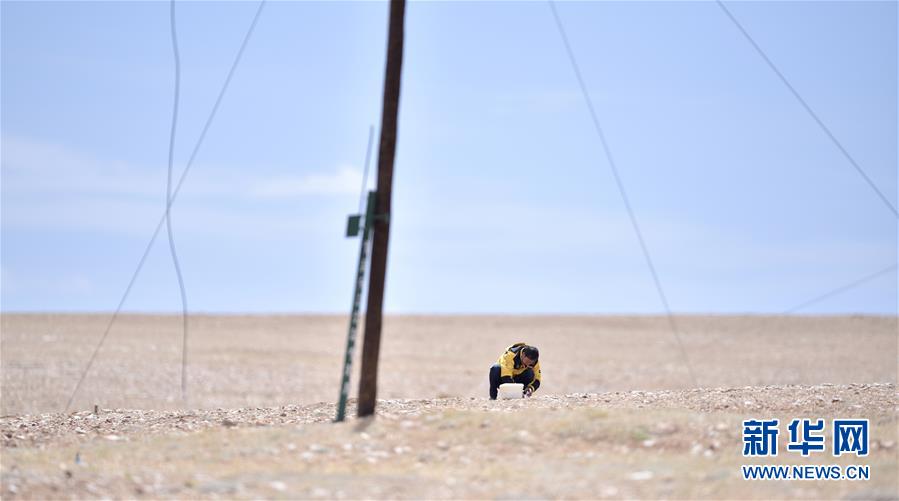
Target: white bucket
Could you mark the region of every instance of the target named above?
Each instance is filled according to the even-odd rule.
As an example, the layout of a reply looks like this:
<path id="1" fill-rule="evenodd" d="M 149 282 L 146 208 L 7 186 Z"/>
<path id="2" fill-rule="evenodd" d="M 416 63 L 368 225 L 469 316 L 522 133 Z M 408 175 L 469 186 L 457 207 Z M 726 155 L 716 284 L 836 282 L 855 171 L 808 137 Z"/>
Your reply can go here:
<path id="1" fill-rule="evenodd" d="M 505 383 L 500 385 L 498 391 L 498 395 L 499 399 L 519 399 L 523 398 L 523 391 L 524 385 L 521 383 Z"/>

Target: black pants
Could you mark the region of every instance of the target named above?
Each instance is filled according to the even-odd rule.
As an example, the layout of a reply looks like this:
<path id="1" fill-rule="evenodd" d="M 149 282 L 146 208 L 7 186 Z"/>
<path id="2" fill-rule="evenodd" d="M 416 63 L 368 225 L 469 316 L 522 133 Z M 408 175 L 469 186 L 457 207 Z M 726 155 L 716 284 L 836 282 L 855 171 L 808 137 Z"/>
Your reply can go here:
<path id="1" fill-rule="evenodd" d="M 534 375 L 533 370 L 529 368 L 520 374 L 513 377 L 508 376 L 500 377 L 501 372 L 501 368 L 499 364 L 494 364 L 490 369 L 489 376 L 490 386 L 489 395 L 491 400 L 495 400 L 497 398 L 498 388 L 502 383 L 522 383 L 526 387 L 534 381 Z"/>

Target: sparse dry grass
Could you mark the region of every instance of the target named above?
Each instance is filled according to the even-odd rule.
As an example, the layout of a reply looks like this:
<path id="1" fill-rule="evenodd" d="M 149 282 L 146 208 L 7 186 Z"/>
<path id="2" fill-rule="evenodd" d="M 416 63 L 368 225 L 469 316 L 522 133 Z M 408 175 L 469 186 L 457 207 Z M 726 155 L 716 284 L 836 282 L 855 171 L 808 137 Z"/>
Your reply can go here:
<path id="1" fill-rule="evenodd" d="M 295 425 L 244 424 L 231 428 L 217 424 L 199 431 L 149 435 L 136 432 L 119 435 L 100 433 L 74 441 L 58 437 L 26 447 L 5 448 L 3 472 L 5 496 L 30 498 L 129 497 L 154 498 L 397 498 L 472 499 L 520 497 L 593 499 L 598 498 L 846 498 L 890 498 L 896 491 L 895 385 L 857 386 L 781 387 L 700 392 L 667 392 L 660 396 L 680 403 L 668 408 L 640 407 L 648 394 L 632 393 L 540 397 L 527 401 L 486 402 L 482 400 L 428 401 L 384 401 L 378 419 Z M 806 457 L 784 453 L 786 437 L 781 436 L 781 456 L 753 461 L 765 464 L 870 464 L 873 478 L 866 482 L 747 482 L 741 479 L 741 420 L 745 418 L 747 408 L 696 412 L 711 395 L 720 402 L 724 394 L 733 394 L 767 416 L 785 419 L 802 414 L 830 418 L 860 411 L 871 419 L 871 454 L 865 458 Z M 299 407 L 289 414 L 304 413 Z"/>
<path id="2" fill-rule="evenodd" d="M 180 402 L 180 319 L 176 316 L 125 315 L 118 320 L 76 400 L 73 410 L 92 409 L 94 404 L 109 408 L 172 409 L 287 405 L 337 401 L 348 319 L 338 316 L 191 316 L 189 401 Z M 486 371 L 508 344 L 521 339 L 541 347 L 545 393 L 558 394 L 646 389 L 678 389 L 692 386 L 680 353 L 664 317 L 393 316 L 385 318 L 379 379 L 379 398 L 483 397 L 486 393 Z M 679 318 L 682 339 L 702 387 L 897 381 L 897 318 L 872 317 L 740 317 L 692 316 Z M 108 320 L 108 315 L 5 315 L 0 316 L 0 358 L 2 362 L 2 415 L 62 411 Z"/>
<path id="3" fill-rule="evenodd" d="M 680 320 L 684 341 L 704 390 L 692 390 L 663 317 L 390 317 L 386 323 L 381 357 L 379 418 L 332 425 L 346 325 L 341 317 L 199 317 L 192 319 L 190 411 L 177 398 L 179 364 L 178 320 L 174 317 L 126 316 L 110 337 L 71 414 L 58 414 L 105 323 L 105 315 L 2 315 L 2 405 L 2 444 L 2 498 L 479 498 L 858 498 L 897 498 L 897 319 L 865 317 L 687 317 Z M 871 455 L 863 459 L 785 455 L 786 428 L 781 426 L 781 456 L 756 463 L 777 464 L 855 463 L 872 465 L 870 482 L 748 482 L 741 479 L 741 421 L 751 417 L 808 418 L 863 417 L 871 419 Z M 545 384 L 533 400 L 486 402 L 486 369 L 505 346 L 519 339 L 540 345 Z M 102 410 L 96 417 L 89 411 L 96 402 Z"/>

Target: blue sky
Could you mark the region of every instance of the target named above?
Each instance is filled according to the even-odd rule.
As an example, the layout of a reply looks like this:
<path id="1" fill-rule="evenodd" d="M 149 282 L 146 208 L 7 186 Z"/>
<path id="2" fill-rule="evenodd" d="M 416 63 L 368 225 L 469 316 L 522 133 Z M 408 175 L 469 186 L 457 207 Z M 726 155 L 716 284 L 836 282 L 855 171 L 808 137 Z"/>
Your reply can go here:
<path id="1" fill-rule="evenodd" d="M 659 313 L 663 310 L 546 2 L 480 3 L 412 2 L 408 9 L 386 308 L 393 313 Z M 557 4 L 672 309 L 676 312 L 776 313 L 897 262 L 897 221 L 714 2 L 595 2 Z M 384 3 L 271 2 L 267 5 L 173 210 L 174 229 L 191 312 L 348 312 L 358 241 L 343 238 L 344 218 L 357 207 L 369 124 L 379 124 L 388 8 Z M 166 2 L 2 2 L 2 311 L 108 311 L 114 309 L 163 210 L 174 73 Z M 732 2 L 729 8 L 895 206 L 897 199 L 897 2 Z M 196 2 L 177 4 L 182 81 L 175 168 L 181 174 L 256 8 L 256 2 Z M 159 239 L 125 306 L 125 311 L 180 311 L 178 288 L 166 242 Z M 897 285 L 895 271 L 802 310 L 807 313 L 897 313 Z"/>

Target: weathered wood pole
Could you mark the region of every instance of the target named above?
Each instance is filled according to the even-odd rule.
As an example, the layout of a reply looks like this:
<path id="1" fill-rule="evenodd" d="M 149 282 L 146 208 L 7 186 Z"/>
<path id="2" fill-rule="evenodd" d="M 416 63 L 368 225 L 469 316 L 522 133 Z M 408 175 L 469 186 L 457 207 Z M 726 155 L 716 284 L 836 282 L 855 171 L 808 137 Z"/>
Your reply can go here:
<path id="1" fill-rule="evenodd" d="M 377 391 L 377 378 L 382 320 L 382 313 L 385 283 L 389 236 L 392 180 L 397 138 L 397 125 L 403 52 L 405 0 L 390 0 L 389 27 L 378 165 L 377 192 L 375 206 L 374 229 L 362 358 L 358 405 L 358 417 L 371 416 L 375 410 Z"/>

